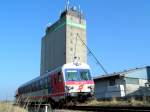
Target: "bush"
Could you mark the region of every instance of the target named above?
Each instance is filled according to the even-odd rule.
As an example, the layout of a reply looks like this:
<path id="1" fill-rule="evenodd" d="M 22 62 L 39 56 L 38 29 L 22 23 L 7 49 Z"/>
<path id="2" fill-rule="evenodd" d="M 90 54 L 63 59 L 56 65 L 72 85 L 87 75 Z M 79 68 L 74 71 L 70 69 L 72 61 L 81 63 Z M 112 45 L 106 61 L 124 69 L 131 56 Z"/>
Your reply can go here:
<path id="1" fill-rule="evenodd" d="M 10 103 L 6 103 L 0 102 L 0 112 L 27 112 L 25 109 L 15 106 L 14 105 Z"/>

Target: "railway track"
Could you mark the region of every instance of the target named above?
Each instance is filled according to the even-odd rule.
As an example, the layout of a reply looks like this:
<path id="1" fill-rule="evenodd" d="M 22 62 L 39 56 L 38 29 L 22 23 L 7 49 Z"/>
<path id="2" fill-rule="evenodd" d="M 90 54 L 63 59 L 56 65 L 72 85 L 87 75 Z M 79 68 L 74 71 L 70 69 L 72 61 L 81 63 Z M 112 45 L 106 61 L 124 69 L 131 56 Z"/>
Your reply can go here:
<path id="1" fill-rule="evenodd" d="M 79 106 L 81 105 L 73 106 L 63 106 L 55 108 L 51 108 L 51 106 L 47 104 L 37 104 L 38 105 L 33 104 L 35 105 L 28 105 L 28 107 L 27 107 L 29 112 L 35 112 L 33 111 L 37 112 L 38 109 L 39 111 L 40 112 L 45 112 L 44 109 L 45 111 L 45 106 L 47 105 L 48 107 L 48 111 L 50 108 L 50 111 L 56 110 L 55 109 L 60 111 L 61 112 L 61 110 L 66 110 L 70 111 L 68 110 L 72 111 L 70 110 L 74 111 L 72 110 L 77 111 L 75 110 L 82 111 L 97 112 L 150 112 L 150 107 L 138 106 L 121 106 L 123 107 L 119 106 L 91 106 L 83 105 Z"/>
<path id="2" fill-rule="evenodd" d="M 97 106 L 71 106 L 67 107 L 64 107 L 65 109 L 74 110 L 86 111 L 99 112 L 150 112 L 150 107 L 128 107 L 130 106 L 126 107 L 120 107 L 114 106 L 116 107 L 111 107 Z"/>

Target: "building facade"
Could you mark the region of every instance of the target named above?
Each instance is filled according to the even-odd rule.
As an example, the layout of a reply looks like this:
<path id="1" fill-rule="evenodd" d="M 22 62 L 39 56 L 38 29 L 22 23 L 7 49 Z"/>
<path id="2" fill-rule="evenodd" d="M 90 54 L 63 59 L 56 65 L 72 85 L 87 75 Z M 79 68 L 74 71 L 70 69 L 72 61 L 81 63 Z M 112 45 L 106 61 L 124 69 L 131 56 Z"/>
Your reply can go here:
<path id="1" fill-rule="evenodd" d="M 98 99 L 118 97 L 123 97 L 140 96 L 150 96 L 150 66 L 146 66 L 146 67 L 139 68 L 128 70 L 125 71 L 103 76 L 97 77 L 94 78 L 95 86 L 95 94 Z"/>
<path id="2" fill-rule="evenodd" d="M 79 61 L 85 63 L 87 63 L 87 50 L 85 46 L 83 45 L 83 41 L 86 45 L 86 22 L 82 13 L 82 12 L 75 7 L 70 8 L 69 6 L 64 12 L 62 12 L 60 17 L 58 21 L 57 21 L 52 25 L 48 27 L 47 27 L 45 36 L 42 38 L 41 53 L 41 69 L 40 73 L 42 76 L 45 72 L 50 71 L 57 68 L 58 67 L 64 65 L 62 64 L 73 62 L 74 57 L 78 57 Z"/>

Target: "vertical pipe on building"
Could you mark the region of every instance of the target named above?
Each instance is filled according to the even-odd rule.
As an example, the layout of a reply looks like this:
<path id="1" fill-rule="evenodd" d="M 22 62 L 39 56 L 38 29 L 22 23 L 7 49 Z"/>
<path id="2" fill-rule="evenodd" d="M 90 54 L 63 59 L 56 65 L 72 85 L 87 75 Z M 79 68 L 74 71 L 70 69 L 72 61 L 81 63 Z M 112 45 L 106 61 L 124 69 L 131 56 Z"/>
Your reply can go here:
<path id="1" fill-rule="evenodd" d="M 48 112 L 48 106 L 46 104 L 45 108 L 45 112 Z"/>

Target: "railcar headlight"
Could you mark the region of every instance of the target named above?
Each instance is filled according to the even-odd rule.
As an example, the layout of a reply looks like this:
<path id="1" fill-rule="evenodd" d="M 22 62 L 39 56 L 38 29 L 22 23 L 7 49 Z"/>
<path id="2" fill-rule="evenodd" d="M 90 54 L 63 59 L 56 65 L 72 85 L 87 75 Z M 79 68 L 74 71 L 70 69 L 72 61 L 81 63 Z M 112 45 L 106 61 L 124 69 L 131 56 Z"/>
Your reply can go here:
<path id="1" fill-rule="evenodd" d="M 69 90 L 69 87 L 67 86 L 65 86 L 65 90 Z"/>
<path id="2" fill-rule="evenodd" d="M 93 90 L 94 88 L 94 86 L 88 86 L 89 89 Z"/>
<path id="3" fill-rule="evenodd" d="M 75 88 L 71 86 L 65 86 L 65 90 L 67 90 L 67 91 Z"/>

